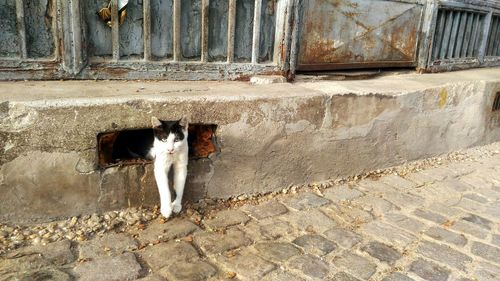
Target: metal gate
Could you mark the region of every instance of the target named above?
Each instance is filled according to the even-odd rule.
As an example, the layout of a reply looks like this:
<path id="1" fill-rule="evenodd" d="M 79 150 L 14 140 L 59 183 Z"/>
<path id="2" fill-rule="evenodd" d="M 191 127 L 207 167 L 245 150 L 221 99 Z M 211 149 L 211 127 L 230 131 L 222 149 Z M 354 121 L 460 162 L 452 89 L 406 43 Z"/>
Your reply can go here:
<path id="1" fill-rule="evenodd" d="M 305 0 L 304 5 L 303 21 L 297 70 L 304 70 L 345 69 L 350 68 L 387 67 L 416 66 L 417 60 L 418 38 L 424 9 L 423 0 Z"/>

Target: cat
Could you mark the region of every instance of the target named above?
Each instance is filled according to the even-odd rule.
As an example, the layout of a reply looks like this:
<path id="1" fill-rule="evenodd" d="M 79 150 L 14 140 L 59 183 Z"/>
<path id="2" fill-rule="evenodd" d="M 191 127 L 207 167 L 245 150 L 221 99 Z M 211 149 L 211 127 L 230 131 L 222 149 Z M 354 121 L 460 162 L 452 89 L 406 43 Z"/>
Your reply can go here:
<path id="1" fill-rule="evenodd" d="M 182 208 L 182 198 L 187 174 L 188 156 L 189 152 L 188 143 L 188 119 L 184 117 L 177 121 L 163 121 L 153 116 L 151 120 L 154 136 L 153 144 L 148 154 L 149 158 L 154 159 L 154 174 L 159 192 L 160 196 L 160 212 L 165 218 L 169 218 L 172 213 L 179 213 Z M 171 197 L 168 180 L 168 174 L 171 167 L 174 169 L 174 178 L 173 183 L 176 196 L 175 200 L 171 202 Z"/>
<path id="2" fill-rule="evenodd" d="M 169 218 L 172 212 L 179 213 L 182 208 L 182 199 L 187 173 L 187 167 L 189 155 L 188 140 L 188 119 L 184 117 L 177 121 L 163 121 L 153 116 L 151 120 L 152 129 L 121 131 L 117 137 L 113 147 L 112 157 L 115 163 L 119 163 L 123 161 L 152 160 L 154 167 L 154 174 L 160 196 L 160 212 L 165 218 Z M 173 183 L 176 196 L 175 200 L 171 203 L 171 192 L 170 194 L 168 175 L 172 166 L 174 169 L 174 178 Z"/>

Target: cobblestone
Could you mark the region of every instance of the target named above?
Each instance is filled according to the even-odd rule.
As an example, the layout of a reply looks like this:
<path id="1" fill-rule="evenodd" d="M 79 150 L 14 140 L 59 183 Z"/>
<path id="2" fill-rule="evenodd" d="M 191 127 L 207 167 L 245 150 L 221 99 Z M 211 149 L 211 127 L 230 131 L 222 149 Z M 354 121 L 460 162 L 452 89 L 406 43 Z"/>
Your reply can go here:
<path id="1" fill-rule="evenodd" d="M 156 209 L 140 209 L 136 208 L 82 216 L 40 225 L 21 226 L 0 224 L 0 280 L 131 280 L 154 281 L 176 280 L 239 281 L 264 280 L 271 281 L 353 280 L 396 281 L 427 280 L 458 280 L 465 281 L 500 280 L 500 142 L 491 145 L 413 163 L 404 166 L 371 172 L 360 176 L 291 188 L 292 192 L 277 192 L 259 197 L 247 196 L 226 201 L 209 200 L 194 204 L 187 203 L 183 212 L 165 221 Z"/>
<path id="2" fill-rule="evenodd" d="M 459 246 L 463 246 L 467 244 L 467 240 L 463 234 L 458 234 L 440 227 L 433 226 L 425 232 L 426 235 L 440 241 L 442 241 L 453 244 Z"/>
<path id="3" fill-rule="evenodd" d="M 302 255 L 293 258 L 288 262 L 288 266 L 292 269 L 299 272 L 304 275 L 310 278 L 323 279 L 327 276 L 329 272 L 329 268 L 327 264 L 323 261 L 315 256 L 309 255 Z"/>
<path id="4" fill-rule="evenodd" d="M 417 252 L 430 259 L 440 262 L 444 263 L 459 270 L 466 271 L 467 266 L 472 262 L 472 258 L 463 253 L 457 251 L 448 246 L 435 243 L 431 242 L 424 241 L 418 246 Z"/>
<path id="5" fill-rule="evenodd" d="M 356 277 L 363 279 L 361 280 L 366 280 L 372 276 L 375 272 L 377 266 L 373 263 L 367 259 L 358 255 L 349 252 L 345 252 L 345 253 L 341 255 L 334 258 L 332 262 L 335 267 L 342 268 L 348 272 Z"/>
<path id="6" fill-rule="evenodd" d="M 410 271 L 414 273 L 425 280 L 434 281 L 447 281 L 451 271 L 447 269 L 436 264 L 422 259 L 419 259 L 415 261 L 410 265 Z"/>
<path id="7" fill-rule="evenodd" d="M 373 241 L 362 247 L 361 249 L 366 252 L 371 256 L 383 262 L 385 262 L 389 264 L 393 264 L 402 257 L 402 254 L 401 254 L 397 251 L 391 247 L 385 244 L 379 242 Z"/>

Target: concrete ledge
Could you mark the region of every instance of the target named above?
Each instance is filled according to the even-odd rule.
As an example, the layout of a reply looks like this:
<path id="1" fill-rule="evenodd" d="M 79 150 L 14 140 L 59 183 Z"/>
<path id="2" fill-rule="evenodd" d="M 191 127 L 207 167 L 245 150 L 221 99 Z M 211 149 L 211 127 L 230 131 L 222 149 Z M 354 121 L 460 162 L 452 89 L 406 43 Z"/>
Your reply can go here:
<path id="1" fill-rule="evenodd" d="M 97 133 L 148 127 L 151 114 L 169 120 L 187 114 L 192 122 L 218 124 L 217 137 L 222 151 L 210 157 L 191 161 L 186 192 L 189 201 L 204 198 L 225 198 L 239 195 L 273 191 L 291 185 L 323 180 L 394 165 L 459 149 L 500 140 L 500 113 L 491 110 L 495 93 L 500 91 L 500 68 L 493 68 L 440 74 L 387 76 L 365 81 L 330 81 L 310 83 L 255 85 L 241 82 L 138 82 L 99 81 L 0 82 L 0 203 L 0 221 L 28 222 L 114 209 L 130 206 L 157 204 L 157 192 L 150 164 L 99 169 L 97 165 Z"/>

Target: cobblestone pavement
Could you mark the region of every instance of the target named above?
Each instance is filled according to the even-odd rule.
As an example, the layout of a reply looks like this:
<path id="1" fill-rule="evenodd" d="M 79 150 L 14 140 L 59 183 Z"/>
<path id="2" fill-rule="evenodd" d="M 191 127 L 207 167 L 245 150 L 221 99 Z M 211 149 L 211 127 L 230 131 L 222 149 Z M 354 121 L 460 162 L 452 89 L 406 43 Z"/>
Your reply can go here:
<path id="1" fill-rule="evenodd" d="M 471 161 L 457 161 L 400 176 L 393 174 L 369 178 L 327 188 L 307 188 L 257 201 L 218 211 L 197 220 L 185 215 L 166 221 L 155 219 L 146 224 L 139 222 L 123 232 L 111 232 L 82 241 L 63 240 L 49 244 L 24 247 L 5 253 L 0 261 L 0 280 L 153 280 L 385 280 L 500 280 L 500 153 L 500 143 L 496 143 L 494 154 Z"/>

